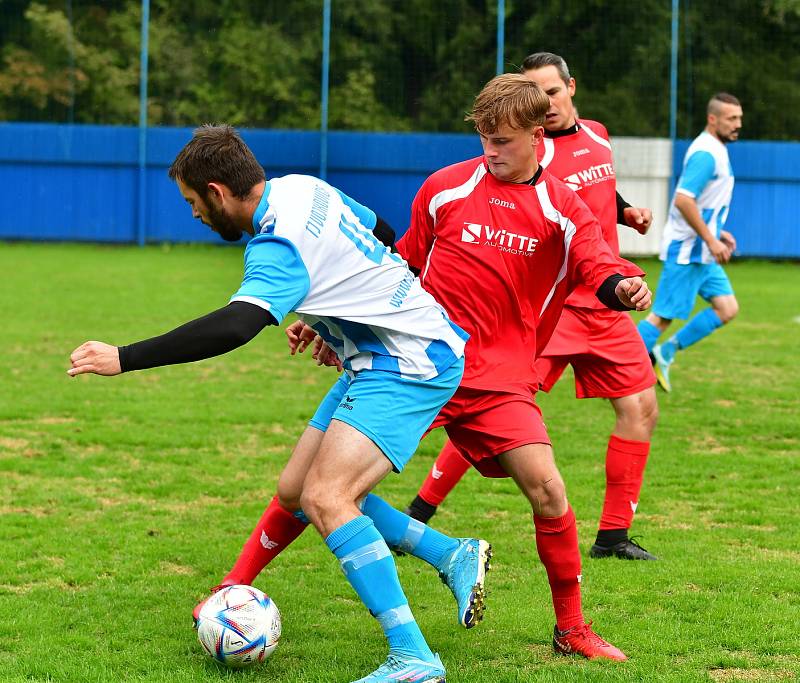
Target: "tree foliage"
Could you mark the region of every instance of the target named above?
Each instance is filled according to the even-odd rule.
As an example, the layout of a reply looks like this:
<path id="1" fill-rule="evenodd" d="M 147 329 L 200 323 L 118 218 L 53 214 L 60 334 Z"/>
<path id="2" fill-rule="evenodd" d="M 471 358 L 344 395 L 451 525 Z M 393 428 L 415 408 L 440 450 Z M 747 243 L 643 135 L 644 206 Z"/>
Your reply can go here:
<path id="1" fill-rule="evenodd" d="M 151 125 L 193 125 L 205 121 L 227 121 L 237 126 L 314 129 L 319 127 L 322 26 L 322 0 L 224 0 L 177 3 L 171 0 L 152 0 L 150 19 L 148 118 Z M 496 0 L 333 0 L 329 124 L 332 129 L 469 131 L 463 119 L 481 85 L 494 75 L 496 56 Z M 138 121 L 141 0 L 4 0 L 0 9 L 0 117 L 5 120 L 64 121 L 132 125 Z M 577 104 L 583 116 L 601 119 L 617 135 L 663 136 L 668 133 L 671 3 L 666 0 L 586 0 L 570 3 L 552 0 L 506 0 L 505 68 L 512 71 L 532 51 L 549 50 L 565 56 L 578 83 Z M 679 70 L 679 135 L 690 137 L 703 125 L 706 100 L 719 89 L 735 93 L 744 103 L 747 137 L 783 139 L 799 137 L 794 113 L 800 104 L 800 0 L 729 0 L 723 4 L 700 0 L 681 0 Z"/>

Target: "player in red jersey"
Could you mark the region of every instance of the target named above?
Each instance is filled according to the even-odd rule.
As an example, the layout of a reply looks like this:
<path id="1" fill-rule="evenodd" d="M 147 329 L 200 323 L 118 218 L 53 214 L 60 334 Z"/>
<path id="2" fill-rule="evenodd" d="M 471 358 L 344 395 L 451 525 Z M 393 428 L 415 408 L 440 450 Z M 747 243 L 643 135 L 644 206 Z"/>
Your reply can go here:
<path id="1" fill-rule="evenodd" d="M 606 493 L 596 540 L 590 551 L 591 558 L 614 556 L 626 559 L 651 560 L 657 559 L 628 537 L 638 498 L 658 410 L 654 386 L 656 379 L 646 350 L 629 315 L 603 307 L 588 287 L 580 285 L 568 298 L 554 334 L 537 361 L 542 390 L 549 391 L 570 363 L 574 368 L 577 398 L 609 398 L 616 414 L 616 423 L 606 449 Z M 644 235 L 652 222 L 651 210 L 631 207 L 617 193 L 611 148 L 606 129 L 597 122 L 577 119 L 572 101 L 576 86 L 562 57 L 551 53 L 536 53 L 525 59 L 521 71 L 540 86 L 550 98 L 550 108 L 546 116 L 544 142 L 538 149 L 539 163 L 579 195 L 601 223 L 604 238 L 615 254 L 619 253 L 617 223 L 628 225 Z M 407 510 L 412 517 L 426 523 L 469 467 L 469 463 L 449 441 L 443 448 L 418 494 Z"/>
<path id="2" fill-rule="evenodd" d="M 607 306 L 622 310 L 648 308 L 651 295 L 637 267 L 616 257 L 603 239 L 599 224 L 577 195 L 539 165 L 535 153 L 543 138 L 543 122 L 550 102 L 540 88 L 522 75 L 506 74 L 490 81 L 476 99 L 471 118 L 481 136 L 485 155 L 440 170 L 426 180 L 413 202 L 411 227 L 396 247 L 412 268 L 419 270 L 423 285 L 443 305 L 451 319 L 471 335 L 467 347 L 467 362 L 461 386 L 430 427 L 445 426 L 450 437 L 485 476 L 512 476 L 532 506 L 537 549 L 548 575 L 556 617 L 553 642 L 556 651 L 624 661 L 624 653 L 595 634 L 582 616 L 580 588 L 581 568 L 575 521 L 533 393 L 539 379 L 530 350 L 546 344 L 554 329 L 568 293 L 579 283 L 587 284 Z M 299 533 L 297 512 L 308 456 L 298 447 L 280 479 L 277 499 L 268 509 L 225 582 L 249 583 L 272 557 L 260 554 L 259 541 L 281 537 L 279 550 Z M 425 560 L 416 542 L 434 531 L 369 494 L 364 509 L 388 544 Z M 280 506 L 283 517 L 269 512 Z"/>

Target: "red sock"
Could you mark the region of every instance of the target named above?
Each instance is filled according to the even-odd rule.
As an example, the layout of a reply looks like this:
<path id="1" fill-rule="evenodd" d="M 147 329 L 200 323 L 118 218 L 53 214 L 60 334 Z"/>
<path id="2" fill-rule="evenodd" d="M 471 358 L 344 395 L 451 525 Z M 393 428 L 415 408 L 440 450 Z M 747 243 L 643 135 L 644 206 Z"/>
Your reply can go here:
<path id="1" fill-rule="evenodd" d="M 650 446 L 649 442 L 624 439 L 612 434 L 609 440 L 606 458 L 606 493 L 599 528 L 600 530 L 617 529 L 629 529 L 637 506 Z"/>
<path id="2" fill-rule="evenodd" d="M 558 628 L 562 631 L 584 623 L 581 606 L 580 584 L 581 580 L 581 565 L 575 516 L 570 506 L 563 516 L 554 518 L 542 517 L 534 514 L 534 521 L 538 554 L 547 571 Z"/>
<path id="3" fill-rule="evenodd" d="M 457 484 L 470 467 L 470 463 L 463 457 L 452 443 L 448 440 L 440 452 L 431 471 L 417 494 L 425 501 L 432 505 L 439 505 Z"/>
<path id="4" fill-rule="evenodd" d="M 234 566 L 223 580 L 222 584 L 241 584 L 250 585 L 267 564 L 271 562 L 280 552 L 294 541 L 306 527 L 307 523 L 300 520 L 280 505 L 276 495 L 271 501 L 245 544 Z"/>

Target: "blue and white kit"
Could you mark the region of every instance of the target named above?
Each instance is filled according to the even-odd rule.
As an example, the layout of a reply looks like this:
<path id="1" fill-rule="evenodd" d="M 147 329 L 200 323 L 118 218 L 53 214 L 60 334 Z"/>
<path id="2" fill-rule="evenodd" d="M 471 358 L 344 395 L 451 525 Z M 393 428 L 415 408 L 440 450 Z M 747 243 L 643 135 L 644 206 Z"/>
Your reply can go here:
<path id="1" fill-rule="evenodd" d="M 734 184 L 734 178 L 726 145 L 705 130 L 692 142 L 685 155 L 683 169 L 676 188 L 676 194 L 682 194 L 695 199 L 702 218 L 714 236 L 718 237 L 725 224 L 728 215 Z M 704 241 L 688 223 L 672 201 L 664 230 L 660 255 L 660 260 L 681 264 L 696 263 L 713 264 L 714 259 Z"/>
<path id="2" fill-rule="evenodd" d="M 258 304 L 280 322 L 291 311 L 317 331 L 344 363 L 349 401 L 322 401 L 332 409 L 317 413 L 313 425 L 324 429 L 333 417 L 348 422 L 377 442 L 398 471 L 405 464 L 433 419 L 458 386 L 463 370 L 464 349 L 468 335 L 448 318 L 444 309 L 428 294 L 400 256 L 391 252 L 371 232 L 376 223 L 376 214 L 321 180 L 310 176 L 292 175 L 269 180 L 253 218 L 256 235 L 245 249 L 245 275 L 241 286 L 231 300 Z M 338 382 L 331 391 L 343 397 L 342 382 Z"/>

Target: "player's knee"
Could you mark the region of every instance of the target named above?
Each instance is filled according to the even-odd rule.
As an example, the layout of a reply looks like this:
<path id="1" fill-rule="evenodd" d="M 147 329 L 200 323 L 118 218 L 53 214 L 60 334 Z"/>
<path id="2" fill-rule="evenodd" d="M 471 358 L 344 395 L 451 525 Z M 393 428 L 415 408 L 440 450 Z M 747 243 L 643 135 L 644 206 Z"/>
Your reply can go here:
<path id="1" fill-rule="evenodd" d="M 326 487 L 317 485 L 312 482 L 307 482 L 300 495 L 299 500 L 300 506 L 306 515 L 311 520 L 318 520 L 322 518 L 324 514 L 332 508 L 332 500 Z"/>
<path id="2" fill-rule="evenodd" d="M 639 403 L 639 410 L 638 421 L 644 431 L 651 434 L 657 423 L 659 415 L 659 411 L 655 388 L 651 387 L 649 390 L 642 392 Z"/>
<path id="3" fill-rule="evenodd" d="M 737 316 L 739 309 L 738 301 L 734 298 L 726 302 L 716 310 L 718 316 L 723 324 L 726 324 L 730 322 Z"/>
<path id="4" fill-rule="evenodd" d="M 559 475 L 545 479 L 536 485 L 528 495 L 535 514 L 547 517 L 554 517 L 563 515 L 566 511 L 567 505 L 566 489 L 563 481 Z"/>

